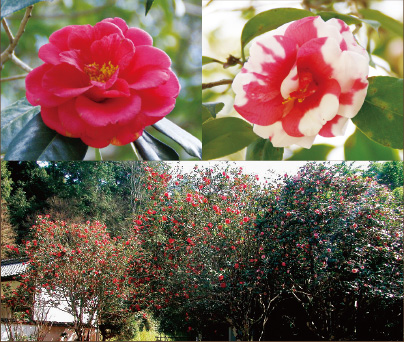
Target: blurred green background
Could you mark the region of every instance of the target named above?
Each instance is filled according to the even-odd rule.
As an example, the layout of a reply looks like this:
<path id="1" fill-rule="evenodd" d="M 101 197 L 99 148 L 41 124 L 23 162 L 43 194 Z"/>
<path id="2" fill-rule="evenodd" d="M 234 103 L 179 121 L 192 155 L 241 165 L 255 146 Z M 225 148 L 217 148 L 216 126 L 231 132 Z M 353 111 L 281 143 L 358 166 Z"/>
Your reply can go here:
<path id="1" fill-rule="evenodd" d="M 34 6 L 33 15 L 28 22 L 25 32 L 19 42 L 15 52 L 18 57 L 34 69 L 43 63 L 38 57 L 38 50 L 42 45 L 47 43 L 51 33 L 67 25 L 95 24 L 105 18 L 112 17 L 120 17 L 126 21 L 129 26 L 138 27 L 148 32 L 153 38 L 155 46 L 165 51 L 172 60 L 172 68 L 177 75 L 181 85 L 181 91 L 174 110 L 166 117 L 201 140 L 201 21 L 202 17 L 200 0 L 155 0 L 146 17 L 145 14 L 145 0 L 55 0 L 51 2 L 40 2 Z M 19 99 L 25 96 L 25 79 L 1 82 L 1 105 L 2 109 Z M 104 160 L 126 160 L 134 158 L 133 152 L 130 146 L 116 147 L 112 145 L 101 150 Z M 174 148 L 180 155 L 180 160 L 194 160 L 177 144 L 151 127 L 146 130 L 160 140 Z M 2 78 L 26 73 L 9 60 L 1 72 Z M 6 18 L 12 31 L 15 35 L 25 11 L 21 10 Z M 9 40 L 2 26 L 1 33 L 1 51 L 7 48 Z M 94 149 L 90 147 L 85 159 L 94 159 Z"/>

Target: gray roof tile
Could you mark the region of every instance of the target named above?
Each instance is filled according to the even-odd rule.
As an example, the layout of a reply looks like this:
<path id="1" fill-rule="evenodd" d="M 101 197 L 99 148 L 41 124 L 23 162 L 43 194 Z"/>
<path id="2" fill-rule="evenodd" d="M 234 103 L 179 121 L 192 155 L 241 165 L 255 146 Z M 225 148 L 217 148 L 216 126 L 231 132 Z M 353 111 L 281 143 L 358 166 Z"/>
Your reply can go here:
<path id="1" fill-rule="evenodd" d="M 27 260 L 15 259 L 11 259 L 7 260 L 2 260 L 1 263 L 1 278 L 11 277 L 14 276 L 19 275 L 25 272 L 28 266 L 28 264 Z"/>

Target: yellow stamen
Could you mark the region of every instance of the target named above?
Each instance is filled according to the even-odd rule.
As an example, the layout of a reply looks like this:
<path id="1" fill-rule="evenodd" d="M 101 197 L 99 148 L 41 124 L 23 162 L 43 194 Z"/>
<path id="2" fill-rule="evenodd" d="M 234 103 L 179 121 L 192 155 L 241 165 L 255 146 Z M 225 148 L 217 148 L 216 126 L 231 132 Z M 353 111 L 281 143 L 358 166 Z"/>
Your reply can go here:
<path id="1" fill-rule="evenodd" d="M 116 71 L 118 68 L 118 66 L 113 66 L 110 60 L 108 63 L 104 63 L 101 68 L 100 68 L 99 64 L 95 63 L 95 62 L 91 64 L 85 66 L 84 69 L 85 73 L 89 76 L 92 81 L 103 82 L 105 83 Z"/>

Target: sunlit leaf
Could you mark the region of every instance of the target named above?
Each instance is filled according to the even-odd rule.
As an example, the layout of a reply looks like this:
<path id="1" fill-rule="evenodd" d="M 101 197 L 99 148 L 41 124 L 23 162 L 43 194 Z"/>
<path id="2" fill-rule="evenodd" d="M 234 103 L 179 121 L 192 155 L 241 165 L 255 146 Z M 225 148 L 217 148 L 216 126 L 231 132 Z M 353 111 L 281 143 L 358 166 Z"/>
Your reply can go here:
<path id="1" fill-rule="evenodd" d="M 169 120 L 165 118 L 152 125 L 155 129 L 159 131 L 173 140 L 183 147 L 184 149 L 189 155 L 202 159 L 202 144 L 200 140 L 180 127 L 173 123 Z"/>
<path id="2" fill-rule="evenodd" d="M 355 24 L 360 25 L 362 24 L 361 20 L 355 17 L 348 15 L 335 12 L 328 12 L 323 11 L 325 12 L 318 12 L 317 15 L 318 15 L 325 21 L 326 21 L 332 18 L 335 18 L 343 20 L 347 25 Z"/>
<path id="3" fill-rule="evenodd" d="M 361 131 L 357 129 L 354 134 L 349 137 L 345 143 L 344 147 L 345 157 L 346 160 L 358 160 L 365 161 L 374 160 L 372 161 L 381 160 L 400 160 L 399 156 L 398 151 L 381 145 L 367 138 Z"/>
<path id="4" fill-rule="evenodd" d="M 61 135 L 47 127 L 43 122 L 39 114 L 32 119 L 25 126 L 15 137 L 10 143 L 8 150 L 5 156 L 5 160 L 32 161 L 38 160 L 45 161 L 55 161 L 82 160 L 87 152 L 88 146 L 83 143 L 80 139 L 69 138 Z"/>
<path id="5" fill-rule="evenodd" d="M 133 143 L 143 160 L 157 161 L 164 160 L 179 160 L 179 157 L 175 150 L 170 147 L 154 137 L 150 134 L 148 132 L 144 131 L 141 137 L 140 137 Z"/>
<path id="6" fill-rule="evenodd" d="M 251 143 L 247 148 L 246 156 L 246 160 L 282 160 L 284 151 L 284 148 L 275 148 L 269 139 L 258 138 L 258 139 Z"/>
<path id="7" fill-rule="evenodd" d="M 208 64 L 211 63 L 215 63 L 213 62 L 222 64 L 224 63 L 216 59 L 210 57 L 204 56 L 202 56 L 202 65 Z"/>
<path id="8" fill-rule="evenodd" d="M 403 23 L 400 22 L 392 18 L 377 10 L 366 8 L 361 8 L 363 9 L 359 9 L 359 13 L 364 17 L 364 19 L 370 20 L 374 20 L 380 23 L 382 27 L 391 32 L 401 37 L 403 37 Z"/>
<path id="9" fill-rule="evenodd" d="M 220 102 L 210 102 L 212 103 L 207 102 L 206 103 L 202 103 L 202 122 L 204 122 L 209 119 L 212 118 L 216 118 L 217 113 L 218 113 L 223 109 L 224 105 L 224 103 Z"/>
<path id="10" fill-rule="evenodd" d="M 383 76 L 369 77 L 369 86 L 364 104 L 357 115 L 352 119 L 353 123 L 369 138 L 387 147 L 399 149 L 403 149 L 403 80 L 392 77 Z"/>
<path id="11" fill-rule="evenodd" d="M 10 15 L 15 12 L 42 1 L 46 1 L 51 2 L 54 0 L 2 0 L 1 3 L 1 19 Z"/>
<path id="12" fill-rule="evenodd" d="M 289 158 L 286 160 L 297 161 L 299 160 L 304 161 L 317 161 L 326 160 L 328 155 L 331 150 L 335 148 L 336 147 L 331 145 L 325 144 L 316 144 L 318 145 L 314 145 L 309 149 L 302 148 L 294 152 L 293 155 Z"/>
<path id="13" fill-rule="evenodd" d="M 14 138 L 32 118 L 40 112 L 40 106 L 33 107 L 30 103 L 24 98 L 12 104 L 1 111 L 1 153 L 5 154 L 10 143 Z"/>
<path id="14" fill-rule="evenodd" d="M 145 4 L 145 15 L 147 15 L 153 4 L 154 0 L 147 0 Z"/>
<path id="15" fill-rule="evenodd" d="M 218 158 L 234 153 L 246 147 L 259 137 L 252 131 L 252 126 L 242 119 L 231 117 L 221 118 L 205 122 L 202 126 L 203 155 L 203 159 L 206 160 Z"/>

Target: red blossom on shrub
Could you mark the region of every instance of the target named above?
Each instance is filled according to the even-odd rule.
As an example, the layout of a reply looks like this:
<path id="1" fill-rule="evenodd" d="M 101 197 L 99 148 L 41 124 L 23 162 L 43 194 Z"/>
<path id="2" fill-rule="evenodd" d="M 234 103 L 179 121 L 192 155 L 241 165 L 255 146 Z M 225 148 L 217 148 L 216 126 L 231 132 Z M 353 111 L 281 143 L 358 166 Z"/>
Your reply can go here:
<path id="1" fill-rule="evenodd" d="M 31 71 L 26 79 L 26 97 L 32 105 L 40 105 L 42 119 L 47 126 L 65 136 L 79 138 L 86 144 L 93 147 L 101 148 L 110 145 L 125 145 L 135 140 L 141 136 L 145 127 L 157 122 L 173 110 L 180 88 L 178 80 L 170 67 L 172 62 L 165 52 L 152 46 L 153 41 L 150 35 L 141 29 L 128 26 L 122 18 L 108 18 L 94 25 L 73 25 L 62 28 L 51 35 L 48 43 L 40 48 L 39 56 L 45 63 Z"/>

